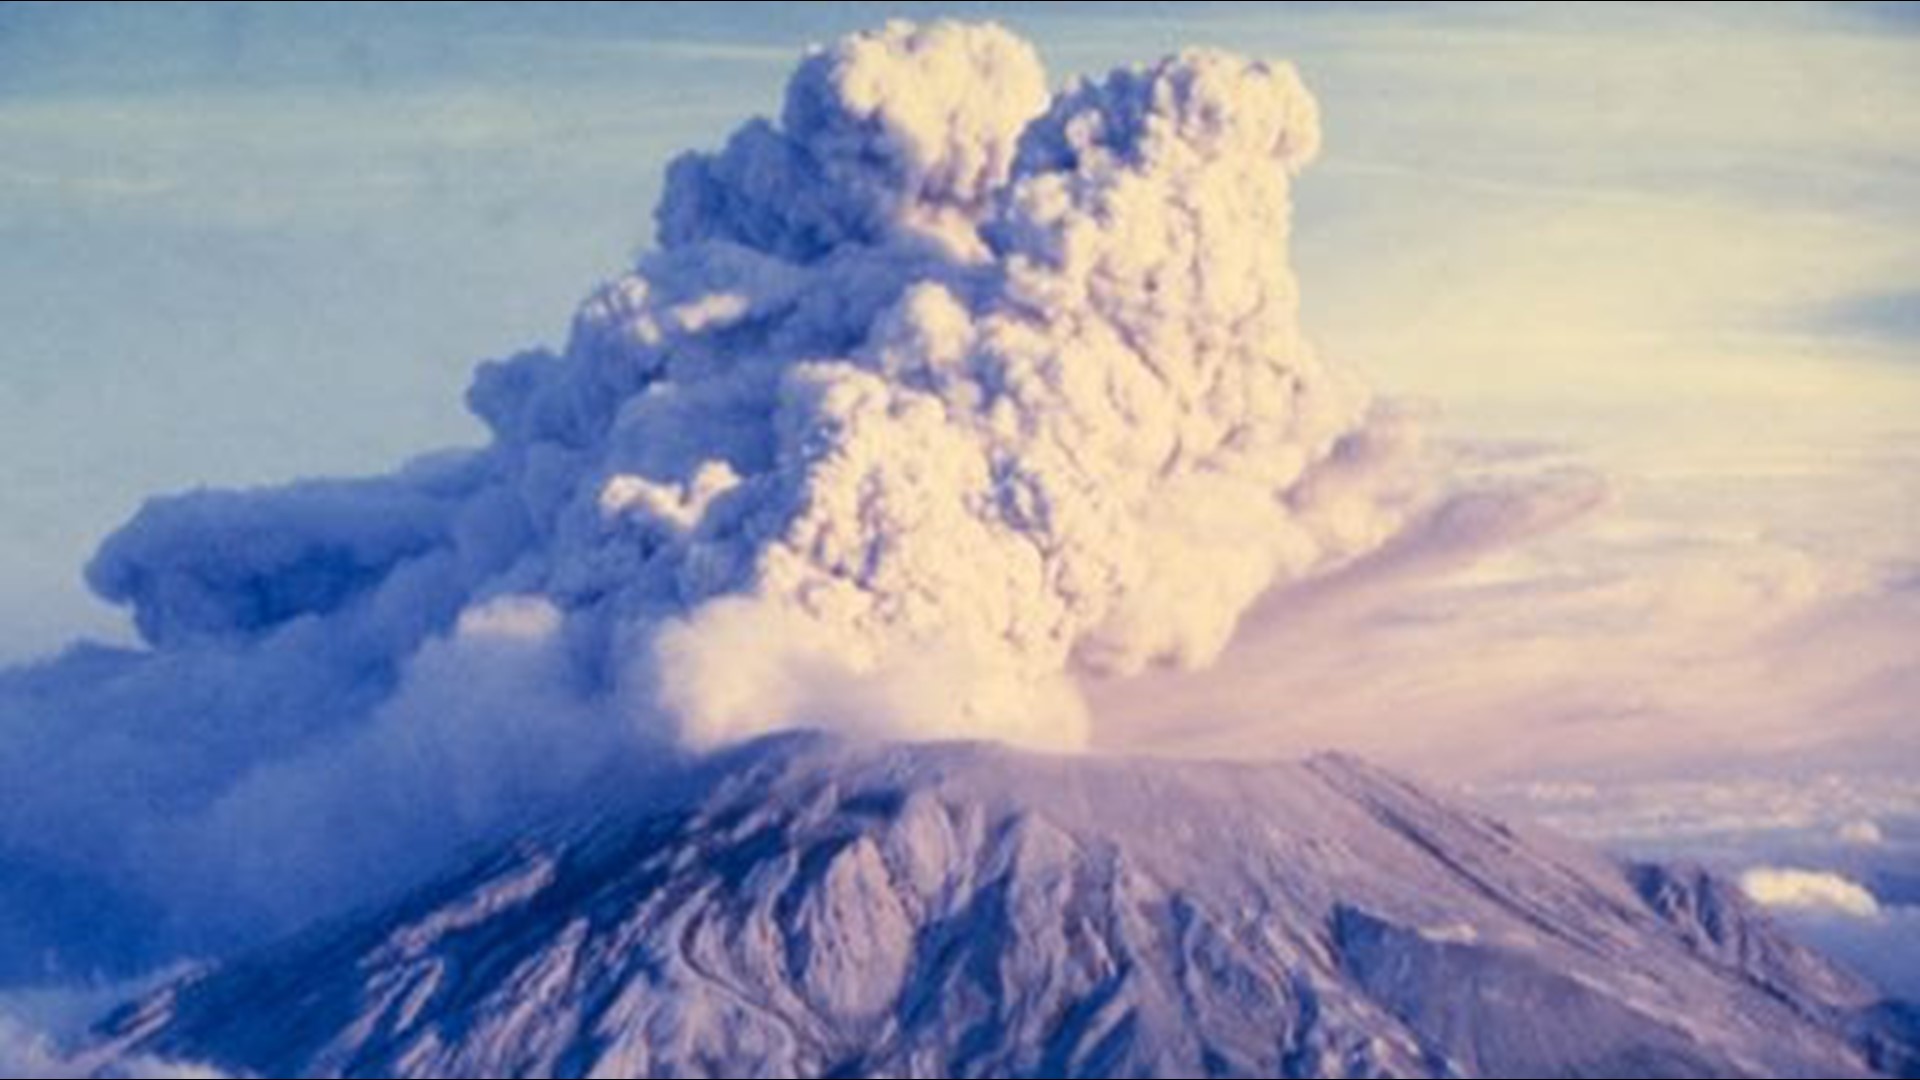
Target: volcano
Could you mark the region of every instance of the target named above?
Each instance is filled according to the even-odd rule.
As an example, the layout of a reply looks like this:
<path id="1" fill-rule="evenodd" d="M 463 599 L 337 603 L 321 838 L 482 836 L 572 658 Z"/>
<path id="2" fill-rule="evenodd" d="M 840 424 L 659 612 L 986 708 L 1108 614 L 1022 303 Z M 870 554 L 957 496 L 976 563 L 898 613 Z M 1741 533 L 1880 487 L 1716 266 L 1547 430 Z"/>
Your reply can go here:
<path id="1" fill-rule="evenodd" d="M 1620 863 L 1559 838 L 1504 824 L 1349 756 L 1320 756 L 1298 764 L 1236 765 L 1043 755 L 975 744 L 882 746 L 787 734 L 720 755 L 673 785 L 528 834 L 396 904 L 315 929 L 269 950 L 193 973 L 117 1013 L 102 1028 L 102 1054 L 200 1060 L 239 1074 L 319 1077 L 1464 1077 L 1858 1077 L 1911 1074 L 1911 1016 L 1777 931 L 1730 887 L 1697 869 Z"/>

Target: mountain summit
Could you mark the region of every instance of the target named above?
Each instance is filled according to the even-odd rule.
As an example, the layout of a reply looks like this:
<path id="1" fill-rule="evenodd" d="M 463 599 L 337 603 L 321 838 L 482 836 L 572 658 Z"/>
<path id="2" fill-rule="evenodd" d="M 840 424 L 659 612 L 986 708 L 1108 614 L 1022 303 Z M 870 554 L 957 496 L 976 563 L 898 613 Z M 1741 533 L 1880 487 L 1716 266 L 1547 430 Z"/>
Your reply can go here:
<path id="1" fill-rule="evenodd" d="M 1620 865 L 1579 846 L 1504 825 L 1347 756 L 1265 767 L 1035 755 L 978 745 L 871 746 L 789 735 L 727 754 L 674 794 L 521 840 L 389 908 L 315 930 L 275 949 L 191 975 L 113 1016 L 104 1030 L 109 1052 L 202 1060 L 232 1071 L 281 1076 L 832 1077 L 1349 1076 L 1870 1077 L 1906 1069 L 1895 1017 L 1866 986 L 1785 939 L 1717 880 L 1692 870 Z"/>

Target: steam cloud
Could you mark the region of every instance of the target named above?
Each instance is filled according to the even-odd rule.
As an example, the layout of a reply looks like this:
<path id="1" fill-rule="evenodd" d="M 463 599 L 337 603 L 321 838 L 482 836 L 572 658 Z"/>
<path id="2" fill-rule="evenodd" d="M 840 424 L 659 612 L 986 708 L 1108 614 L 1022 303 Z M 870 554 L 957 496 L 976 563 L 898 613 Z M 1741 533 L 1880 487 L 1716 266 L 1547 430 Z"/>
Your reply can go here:
<path id="1" fill-rule="evenodd" d="M 85 645 L 42 667 L 0 674 L 1 864 L 47 888 L 127 898 L 123 919 L 159 940 L 109 943 L 48 931 L 28 943 L 72 968 L 284 926 L 573 789 L 626 750 L 704 749 L 784 726 L 824 726 L 889 737 L 977 736 L 1069 749 L 1089 734 L 1075 678 L 1210 662 L 1256 596 L 1380 548 L 1411 510 L 1407 430 L 1303 340 L 1287 252 L 1291 179 L 1313 159 L 1320 139 L 1315 104 L 1291 67 L 1196 51 L 1051 93 L 1033 49 L 995 26 L 891 24 L 807 56 L 791 80 L 780 120 L 748 122 L 718 152 L 686 154 L 671 166 L 657 216 L 659 246 L 583 304 L 564 351 L 535 350 L 480 367 L 467 399 L 492 432 L 486 447 L 424 458 L 386 477 L 159 498 L 103 544 L 87 572 L 99 594 L 128 606 L 150 649 L 125 653 Z"/>

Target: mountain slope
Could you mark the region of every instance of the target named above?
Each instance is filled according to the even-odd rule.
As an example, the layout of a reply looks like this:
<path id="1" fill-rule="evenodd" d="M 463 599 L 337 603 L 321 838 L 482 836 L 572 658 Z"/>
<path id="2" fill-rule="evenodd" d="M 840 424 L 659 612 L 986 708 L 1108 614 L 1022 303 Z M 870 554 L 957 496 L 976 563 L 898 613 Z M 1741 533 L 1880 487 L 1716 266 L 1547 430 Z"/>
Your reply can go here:
<path id="1" fill-rule="evenodd" d="M 113 1017 L 105 1032 L 111 1050 L 206 1060 L 236 1071 L 285 1076 L 1870 1076 L 1900 1050 L 1867 988 L 1784 939 L 1708 876 L 1651 868 L 1623 868 L 1579 847 L 1505 827 L 1347 757 L 1256 767 L 1031 756 L 979 746 L 865 748 L 811 738 L 780 738 L 729 756 L 678 797 L 523 841 L 387 910 L 315 931 L 278 949 L 188 978 Z"/>

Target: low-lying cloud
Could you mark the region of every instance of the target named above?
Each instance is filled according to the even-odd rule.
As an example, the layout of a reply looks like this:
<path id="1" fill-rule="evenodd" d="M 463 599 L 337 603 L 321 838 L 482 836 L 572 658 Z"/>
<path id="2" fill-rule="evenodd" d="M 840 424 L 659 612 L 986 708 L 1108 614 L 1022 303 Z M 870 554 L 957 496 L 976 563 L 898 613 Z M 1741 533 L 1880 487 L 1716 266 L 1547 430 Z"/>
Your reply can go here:
<path id="1" fill-rule="evenodd" d="M 1762 866 L 1748 869 L 1739 878 L 1740 887 L 1747 897 L 1764 907 L 1791 911 L 1846 915 L 1858 918 L 1871 918 L 1880 914 L 1881 906 L 1872 892 L 1864 886 L 1842 875 L 1827 871 Z"/>

